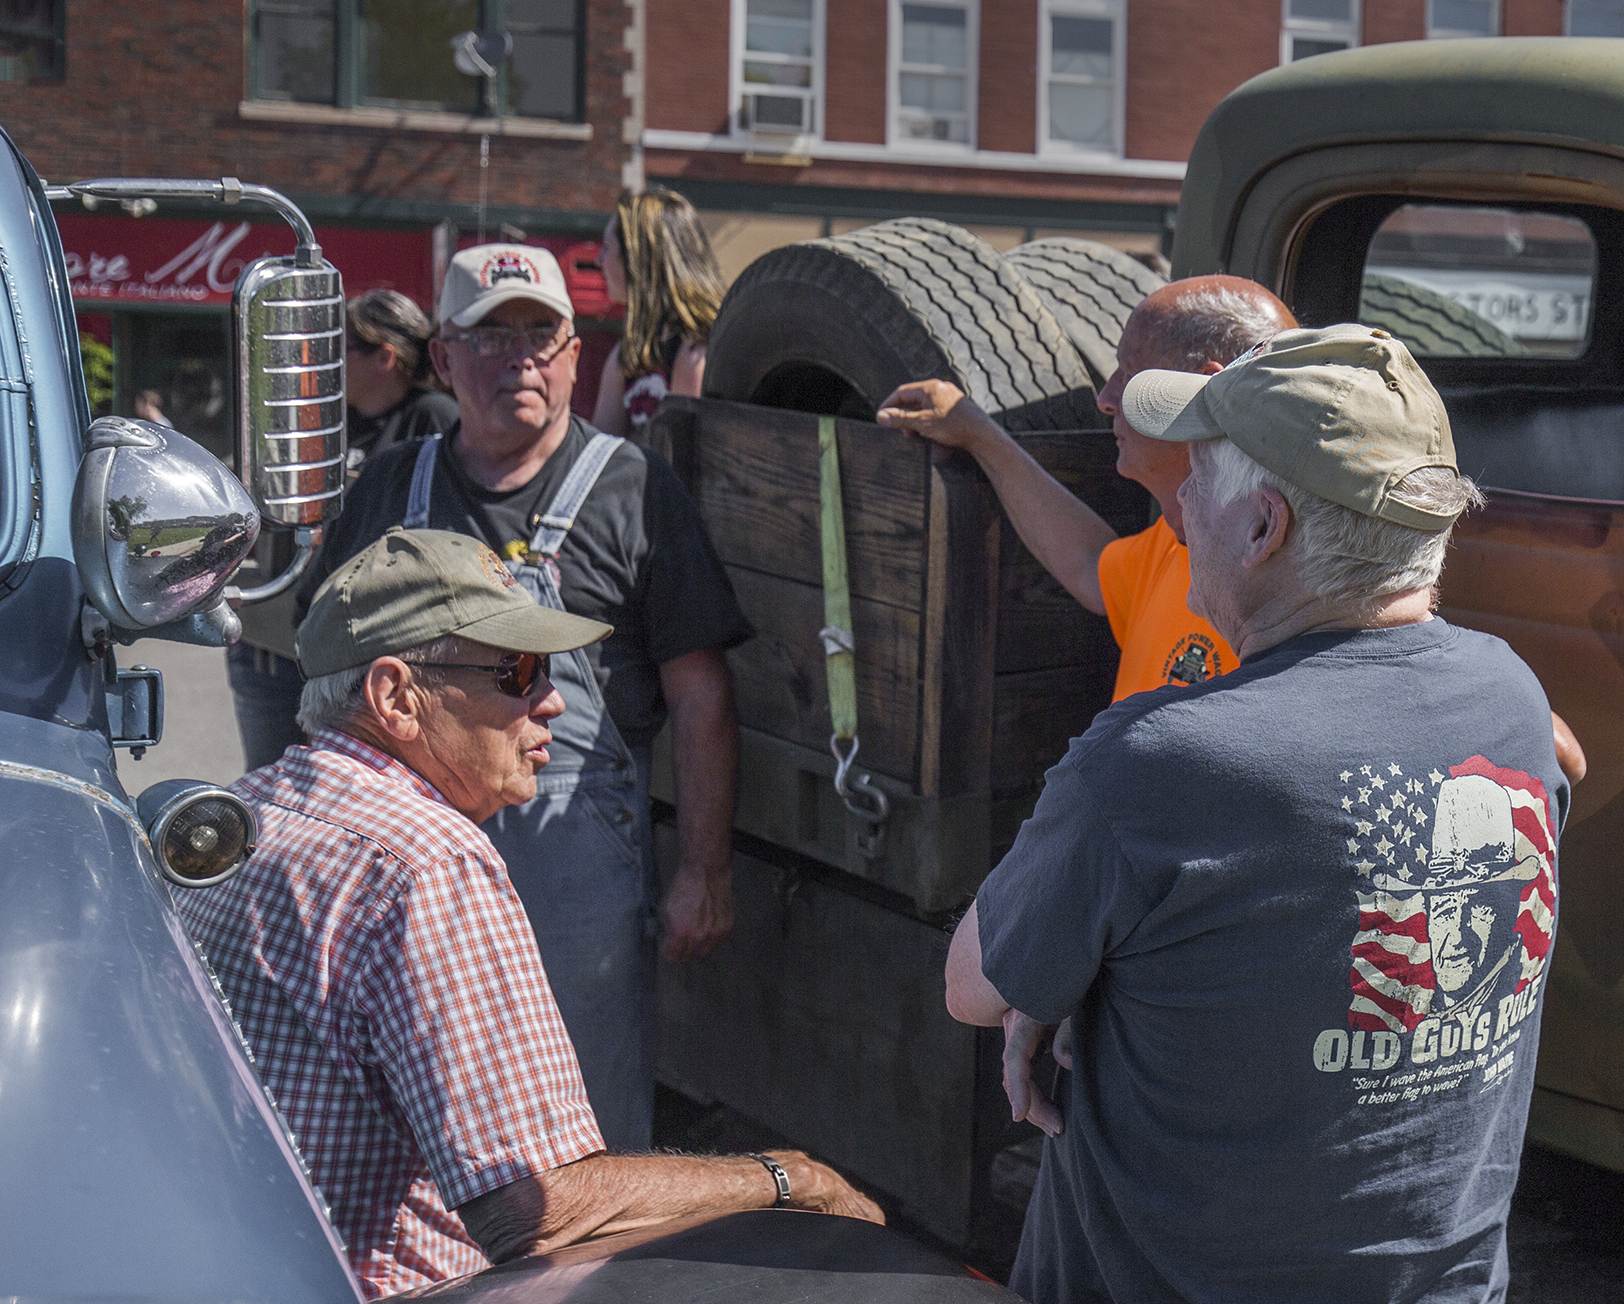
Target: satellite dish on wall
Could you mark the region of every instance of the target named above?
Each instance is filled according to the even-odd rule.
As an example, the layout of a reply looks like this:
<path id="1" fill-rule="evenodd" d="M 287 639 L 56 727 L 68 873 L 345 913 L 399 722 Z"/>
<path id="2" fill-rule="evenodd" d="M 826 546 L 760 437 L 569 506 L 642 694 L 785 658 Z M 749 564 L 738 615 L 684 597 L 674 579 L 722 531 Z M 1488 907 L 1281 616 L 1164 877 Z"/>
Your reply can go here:
<path id="1" fill-rule="evenodd" d="M 466 31 L 450 39 L 454 65 L 458 71 L 466 75 L 494 79 L 498 74 L 500 64 L 508 58 L 512 49 L 512 37 L 507 31 L 488 32 Z"/>

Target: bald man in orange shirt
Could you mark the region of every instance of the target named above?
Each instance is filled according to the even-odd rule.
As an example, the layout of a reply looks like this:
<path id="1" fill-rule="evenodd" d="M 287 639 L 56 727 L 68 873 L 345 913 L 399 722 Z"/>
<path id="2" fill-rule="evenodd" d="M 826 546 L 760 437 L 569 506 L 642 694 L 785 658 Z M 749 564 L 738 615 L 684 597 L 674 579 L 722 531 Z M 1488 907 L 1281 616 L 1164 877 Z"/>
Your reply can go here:
<path id="1" fill-rule="evenodd" d="M 1120 409 L 1122 390 L 1138 371 L 1155 368 L 1213 374 L 1249 348 L 1298 323 L 1288 307 L 1264 286 L 1244 278 L 1214 274 L 1171 282 L 1146 297 L 1125 322 L 1117 350 L 1117 368 L 1096 400 L 1100 411 L 1111 418 L 1120 474 L 1144 486 L 1158 502 L 1162 515 L 1147 529 L 1119 539 L 1112 527 L 1051 476 L 1005 432 L 949 381 L 929 380 L 899 386 L 881 405 L 877 421 L 971 453 L 987 476 L 1023 542 L 1047 570 L 1084 608 L 1107 617 L 1121 653 L 1112 700 L 1162 686 L 1200 682 L 1233 669 L 1239 660 L 1215 628 L 1188 610 L 1189 566 L 1176 490 L 1189 472 L 1187 447 L 1144 438 L 1127 423 Z M 1587 769 L 1583 751 L 1566 722 L 1552 713 L 1557 756 L 1570 783 L 1578 784 Z"/>
<path id="2" fill-rule="evenodd" d="M 1249 348 L 1298 323 L 1284 303 L 1257 282 L 1229 276 L 1207 276 L 1177 281 L 1153 292 L 1131 314 L 1120 337 L 1117 368 L 1096 400 L 1100 411 L 1112 419 L 1119 473 L 1147 488 L 1162 509 L 1160 518 L 1145 530 L 1119 539 L 1112 527 L 1051 476 L 953 384 L 937 379 L 900 386 L 881 406 L 877 421 L 971 453 L 986 473 L 1024 544 L 1084 608 L 1107 617 L 1121 654 L 1112 700 L 1164 685 L 1196 683 L 1235 668 L 1237 657 L 1214 628 L 1187 608 L 1188 554 L 1180 540 L 1177 489 L 1189 471 L 1187 448 L 1145 438 L 1129 426 L 1119 411 L 1123 387 L 1141 369 L 1160 368 L 1211 374 Z"/>

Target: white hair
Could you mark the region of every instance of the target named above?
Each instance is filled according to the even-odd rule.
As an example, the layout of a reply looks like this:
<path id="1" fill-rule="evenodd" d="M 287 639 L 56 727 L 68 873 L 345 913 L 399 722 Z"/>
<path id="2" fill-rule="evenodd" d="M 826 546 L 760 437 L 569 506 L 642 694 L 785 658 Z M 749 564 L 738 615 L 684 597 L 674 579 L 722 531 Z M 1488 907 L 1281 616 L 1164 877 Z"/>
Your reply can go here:
<path id="1" fill-rule="evenodd" d="M 1192 460 L 1198 460 L 1213 505 L 1220 507 L 1245 494 L 1267 487 L 1281 493 L 1291 510 L 1294 527 L 1286 543 L 1295 559 L 1299 580 L 1312 595 L 1325 602 L 1362 611 L 1395 594 L 1423 588 L 1436 589 L 1453 526 L 1435 532 L 1413 528 L 1366 515 L 1303 490 L 1266 469 L 1228 439 L 1219 439 L 1191 445 Z M 1446 467 L 1425 467 L 1409 474 L 1392 489 L 1390 497 L 1403 504 L 1441 515 L 1459 514 L 1483 504 L 1483 496 L 1471 479 Z"/>
<path id="2" fill-rule="evenodd" d="M 309 736 L 322 729 L 342 729 L 365 711 L 363 685 L 370 661 L 359 666 L 307 679 L 302 688 L 296 720 L 300 728 Z M 456 635 L 447 635 L 394 654 L 410 665 L 421 667 L 424 662 L 467 660 L 467 642 Z M 414 674 L 427 686 L 434 687 L 444 680 L 439 671 L 431 667 L 414 669 Z"/>
<path id="3" fill-rule="evenodd" d="M 1182 292 L 1157 323 L 1167 365 L 1176 369 L 1197 370 L 1210 361 L 1224 363 L 1273 338 L 1286 324 L 1273 297 L 1220 285 Z"/>

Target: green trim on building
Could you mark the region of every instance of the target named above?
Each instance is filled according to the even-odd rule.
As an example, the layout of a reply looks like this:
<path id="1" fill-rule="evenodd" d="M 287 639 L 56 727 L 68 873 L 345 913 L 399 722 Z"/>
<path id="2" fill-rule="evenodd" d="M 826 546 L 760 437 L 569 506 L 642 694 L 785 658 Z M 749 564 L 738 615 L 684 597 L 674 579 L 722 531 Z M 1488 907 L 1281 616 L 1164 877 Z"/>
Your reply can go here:
<path id="1" fill-rule="evenodd" d="M 1029 199 L 998 195 L 949 195 L 902 190 L 780 185 L 651 176 L 650 180 L 674 186 L 700 208 L 713 211 L 741 211 L 773 215 L 878 221 L 903 216 L 930 217 L 962 225 L 1111 230 L 1164 234 L 1170 231 L 1177 205 Z"/>

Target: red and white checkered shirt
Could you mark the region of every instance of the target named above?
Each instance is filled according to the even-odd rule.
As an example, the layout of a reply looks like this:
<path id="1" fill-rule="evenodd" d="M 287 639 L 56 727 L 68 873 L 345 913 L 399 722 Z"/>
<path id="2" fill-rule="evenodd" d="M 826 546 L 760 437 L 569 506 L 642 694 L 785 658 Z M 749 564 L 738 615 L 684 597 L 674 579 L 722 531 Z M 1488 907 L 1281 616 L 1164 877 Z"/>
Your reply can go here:
<path id="1" fill-rule="evenodd" d="M 535 938 L 500 857 L 482 831 L 405 765 L 346 734 L 325 732 L 233 785 L 260 820 L 259 846 L 242 872 L 219 887 L 176 894 L 184 921 L 211 961 L 260 1070 L 300 1145 L 370 1299 L 484 1268 L 488 1263 L 451 1209 L 514 1181 L 604 1149 L 571 1045 L 542 966 Z"/>

